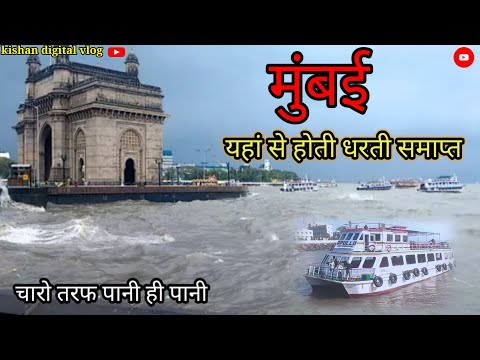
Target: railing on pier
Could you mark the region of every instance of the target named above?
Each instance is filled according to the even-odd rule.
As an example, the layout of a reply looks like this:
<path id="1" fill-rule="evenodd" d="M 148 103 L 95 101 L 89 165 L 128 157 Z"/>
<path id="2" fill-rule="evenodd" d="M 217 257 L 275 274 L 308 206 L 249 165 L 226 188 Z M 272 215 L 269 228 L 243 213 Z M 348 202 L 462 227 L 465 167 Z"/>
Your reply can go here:
<path id="1" fill-rule="evenodd" d="M 337 268 L 331 269 L 327 263 L 322 265 L 310 265 L 307 271 L 307 275 L 323 279 L 341 281 L 347 281 L 351 282 L 373 280 L 375 273 L 375 269 L 359 269 L 355 268 L 351 269 L 341 269 Z"/>
<path id="2" fill-rule="evenodd" d="M 217 193 L 226 192 L 244 192 L 248 191 L 248 187 L 238 186 L 204 186 L 184 185 L 180 186 L 170 185 L 164 185 L 162 186 L 123 186 L 125 187 L 117 186 L 82 186 L 76 187 L 72 186 L 64 187 L 49 187 L 48 190 L 49 195 L 78 194 L 114 194 L 137 193 L 142 193 L 146 194 L 151 193 L 198 193 L 219 192 Z"/>

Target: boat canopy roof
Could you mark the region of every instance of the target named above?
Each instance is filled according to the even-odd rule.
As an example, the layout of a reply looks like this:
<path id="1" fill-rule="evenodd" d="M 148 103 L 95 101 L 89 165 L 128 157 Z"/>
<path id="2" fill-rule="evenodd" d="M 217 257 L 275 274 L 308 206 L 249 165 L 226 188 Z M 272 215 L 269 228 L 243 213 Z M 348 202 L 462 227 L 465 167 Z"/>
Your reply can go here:
<path id="1" fill-rule="evenodd" d="M 408 234 L 414 236 L 440 236 L 440 233 L 434 232 L 430 232 L 411 230 L 405 226 L 395 225 L 380 223 L 350 223 L 345 225 L 339 230 L 343 233 L 354 232 L 358 231 L 381 232 L 386 232 L 401 233 Z"/>
<path id="2" fill-rule="evenodd" d="M 404 231 L 408 230 L 406 226 L 395 225 L 382 223 L 353 223 L 349 222 L 348 224 L 345 224 L 342 230 L 344 232 L 358 230 L 373 230 L 390 231 L 394 230 L 399 231 L 399 230 Z"/>

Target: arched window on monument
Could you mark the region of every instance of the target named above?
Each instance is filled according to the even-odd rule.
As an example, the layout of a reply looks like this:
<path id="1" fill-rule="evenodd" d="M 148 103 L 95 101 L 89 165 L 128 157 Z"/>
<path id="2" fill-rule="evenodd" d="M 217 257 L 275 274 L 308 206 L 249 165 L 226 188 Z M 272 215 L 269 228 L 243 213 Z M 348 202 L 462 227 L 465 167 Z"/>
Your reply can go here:
<path id="1" fill-rule="evenodd" d="M 132 130 L 128 130 L 122 135 L 121 142 L 121 148 L 123 149 L 136 150 L 140 149 L 141 145 L 140 137 L 139 137 L 137 133 Z"/>
<path id="2" fill-rule="evenodd" d="M 79 130 L 77 134 L 76 141 L 76 149 L 85 149 L 86 143 L 85 139 L 85 135 L 83 131 L 81 130 Z"/>

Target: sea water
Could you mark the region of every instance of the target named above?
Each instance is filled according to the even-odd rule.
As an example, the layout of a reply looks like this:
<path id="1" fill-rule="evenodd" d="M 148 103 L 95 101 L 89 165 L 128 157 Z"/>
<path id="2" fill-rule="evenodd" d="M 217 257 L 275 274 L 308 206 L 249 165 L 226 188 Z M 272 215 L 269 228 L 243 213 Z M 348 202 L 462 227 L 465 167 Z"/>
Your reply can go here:
<path id="1" fill-rule="evenodd" d="M 38 283 L 39 278 L 46 277 L 53 283 L 124 283 L 132 277 L 145 284 L 157 276 L 165 283 L 190 284 L 197 278 L 203 278 L 210 286 L 207 304 L 177 304 L 167 298 L 164 305 L 216 313 L 245 314 L 480 314 L 480 279 L 476 267 L 480 254 L 480 185 L 469 185 L 461 194 L 417 192 L 413 189 L 395 189 L 387 191 L 355 191 L 356 184 L 340 184 L 335 188 L 327 188 L 314 192 L 283 193 L 276 187 L 251 187 L 248 197 L 236 199 L 171 203 L 152 203 L 144 201 L 129 201 L 107 204 L 62 206 L 49 204 L 47 209 L 16 203 L 4 203 L 0 209 L 0 287 L 10 287 L 16 283 Z M 379 222 L 405 226 L 424 231 L 441 232 L 441 239 L 453 240 L 457 266 L 453 271 L 387 294 L 357 299 L 326 299 L 314 293 L 303 276 L 309 264 L 321 261 L 325 251 L 296 251 L 294 233 L 308 222 L 319 222 L 340 226 L 349 222 Z"/>

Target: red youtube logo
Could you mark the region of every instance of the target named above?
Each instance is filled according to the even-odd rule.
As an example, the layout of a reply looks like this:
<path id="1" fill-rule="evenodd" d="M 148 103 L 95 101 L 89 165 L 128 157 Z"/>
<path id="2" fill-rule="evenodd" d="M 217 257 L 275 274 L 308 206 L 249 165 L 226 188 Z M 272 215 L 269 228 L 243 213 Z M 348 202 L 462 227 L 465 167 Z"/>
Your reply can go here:
<path id="1" fill-rule="evenodd" d="M 457 66 L 464 68 L 466 68 L 472 65 L 474 61 L 474 54 L 472 50 L 467 47 L 461 47 L 456 50 L 454 54 L 454 61 Z"/>
<path id="2" fill-rule="evenodd" d="M 123 47 L 109 47 L 108 50 L 108 56 L 111 57 L 124 57 L 126 52 L 125 48 Z"/>

